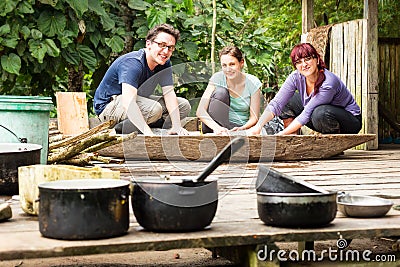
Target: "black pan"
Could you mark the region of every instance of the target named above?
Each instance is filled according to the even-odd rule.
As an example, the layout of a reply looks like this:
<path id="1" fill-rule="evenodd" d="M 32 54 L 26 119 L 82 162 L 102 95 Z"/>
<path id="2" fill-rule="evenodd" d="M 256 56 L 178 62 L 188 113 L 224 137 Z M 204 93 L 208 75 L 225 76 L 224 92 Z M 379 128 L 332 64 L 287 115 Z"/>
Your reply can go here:
<path id="1" fill-rule="evenodd" d="M 134 214 L 139 224 L 144 228 L 148 230 L 160 232 L 166 231 L 170 232 L 193 231 L 200 230 L 211 224 L 216 212 L 218 200 L 218 185 L 216 179 L 211 179 L 205 180 L 217 167 L 227 160 L 238 150 L 242 147 L 245 141 L 245 137 L 237 137 L 228 144 L 210 163 L 199 176 L 192 180 L 188 179 L 184 180 L 156 180 L 142 179 L 140 180 L 133 178 L 131 180 L 133 188 L 131 201 Z"/>

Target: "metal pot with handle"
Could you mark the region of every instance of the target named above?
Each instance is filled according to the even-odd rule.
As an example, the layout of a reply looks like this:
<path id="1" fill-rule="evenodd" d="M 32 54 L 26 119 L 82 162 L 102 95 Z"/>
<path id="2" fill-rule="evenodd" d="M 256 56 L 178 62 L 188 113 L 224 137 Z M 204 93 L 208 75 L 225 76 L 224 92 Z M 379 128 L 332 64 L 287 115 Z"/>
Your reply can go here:
<path id="1" fill-rule="evenodd" d="M 18 179 L 18 167 L 32 165 L 40 163 L 40 159 L 42 146 L 37 144 L 21 143 L 0 143 L 0 194 L 11 195 L 18 194 L 19 190 Z"/>
<path id="2" fill-rule="evenodd" d="M 216 212 L 218 200 L 218 185 L 216 179 L 211 179 L 205 180 L 218 166 L 227 160 L 238 150 L 242 147 L 245 141 L 244 137 L 238 137 L 233 140 L 217 155 L 197 178 L 192 180 L 164 180 L 136 179 L 132 178 L 132 208 L 135 216 L 139 224 L 147 230 L 176 232 L 200 230 L 211 224 Z"/>
<path id="3" fill-rule="evenodd" d="M 129 227 L 129 181 L 113 179 L 79 179 L 77 180 L 61 180 L 39 184 L 39 230 L 43 236 L 58 239 L 74 240 L 97 239 L 119 236 L 125 234 Z"/>

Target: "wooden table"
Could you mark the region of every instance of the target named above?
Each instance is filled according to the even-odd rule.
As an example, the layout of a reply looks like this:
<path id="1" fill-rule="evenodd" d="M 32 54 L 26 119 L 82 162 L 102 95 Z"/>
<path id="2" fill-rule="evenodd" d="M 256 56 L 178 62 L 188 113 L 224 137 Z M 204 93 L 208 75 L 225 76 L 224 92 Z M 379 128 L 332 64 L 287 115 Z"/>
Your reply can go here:
<path id="1" fill-rule="evenodd" d="M 238 260 L 254 263 L 258 251 L 266 244 L 270 249 L 275 248 L 275 242 L 304 242 L 308 241 L 348 239 L 394 236 L 400 236 L 400 212 L 393 209 L 384 218 L 366 219 L 345 218 L 339 213 L 335 220 L 326 227 L 311 229 L 292 229 L 266 226 L 258 218 L 254 185 L 258 164 L 271 165 L 281 171 L 306 180 L 325 188 L 335 190 L 340 189 L 347 192 L 390 197 L 396 204 L 400 204 L 400 150 L 356 151 L 345 151 L 345 155 L 328 160 L 314 161 L 244 163 L 234 163 L 221 165 L 211 175 L 219 178 L 219 201 L 217 213 L 210 227 L 202 231 L 186 233 L 155 233 L 146 231 L 137 224 L 132 213 L 129 232 L 124 236 L 100 240 L 78 241 L 64 241 L 42 237 L 39 231 L 37 218 L 23 214 L 17 201 L 12 203 L 13 215 L 12 220 L 0 223 L 0 259 L 5 260 L 31 258 L 128 252 L 152 250 L 167 250 L 177 248 L 195 248 L 200 247 L 213 249 L 222 255 Z M 202 162 L 194 162 L 189 165 L 185 162 L 151 162 L 135 161 L 122 165 L 101 165 L 108 168 L 121 170 L 122 179 L 128 179 L 132 176 L 144 177 L 161 175 L 178 176 L 196 176 L 208 163 Z M 272 262 L 258 261 L 257 265 L 271 264 L 279 265 L 276 260 Z"/>

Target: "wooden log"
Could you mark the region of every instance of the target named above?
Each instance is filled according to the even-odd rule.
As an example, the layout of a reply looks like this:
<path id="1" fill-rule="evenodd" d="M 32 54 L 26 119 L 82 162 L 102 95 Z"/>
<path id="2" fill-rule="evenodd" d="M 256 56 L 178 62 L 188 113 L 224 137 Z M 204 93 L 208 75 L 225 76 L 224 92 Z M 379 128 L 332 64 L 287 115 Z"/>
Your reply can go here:
<path id="1" fill-rule="evenodd" d="M 92 146 L 88 148 L 83 151 L 81 151 L 87 153 L 91 152 L 95 152 L 104 148 L 115 145 L 120 143 L 134 138 L 137 136 L 137 132 L 134 132 L 127 135 L 119 136 L 118 136 L 116 140 L 113 140 L 100 143 Z"/>
<path id="2" fill-rule="evenodd" d="M 48 163 L 51 164 L 57 162 L 61 162 L 71 158 L 77 155 L 82 151 L 89 147 L 102 142 L 114 140 L 116 139 L 115 132 L 114 130 L 110 130 L 98 133 L 92 136 L 86 138 L 77 142 L 73 143 L 66 147 L 61 148 L 56 152 L 50 153 L 48 157 Z"/>
<path id="3" fill-rule="evenodd" d="M 371 134 L 332 134 L 322 135 L 315 135 L 255 136 L 248 136 L 245 145 L 234 155 L 233 160 L 242 161 L 263 161 L 300 160 L 328 158 L 336 155 L 347 149 L 374 139 L 377 135 Z M 209 134 L 205 135 L 173 136 L 172 135 L 150 136 L 139 135 L 135 138 L 123 143 L 106 148 L 98 151 L 100 155 L 127 159 L 132 160 L 173 160 L 196 161 L 208 161 L 214 158 L 225 145 L 229 143 L 233 136 L 220 136 Z"/>
<path id="4" fill-rule="evenodd" d="M 49 151 L 51 151 L 57 148 L 59 148 L 78 141 L 82 140 L 99 132 L 105 129 L 107 129 L 114 125 L 114 121 L 110 120 L 102 123 L 93 128 L 86 132 L 79 135 L 68 138 L 63 140 L 59 142 L 49 144 Z"/>

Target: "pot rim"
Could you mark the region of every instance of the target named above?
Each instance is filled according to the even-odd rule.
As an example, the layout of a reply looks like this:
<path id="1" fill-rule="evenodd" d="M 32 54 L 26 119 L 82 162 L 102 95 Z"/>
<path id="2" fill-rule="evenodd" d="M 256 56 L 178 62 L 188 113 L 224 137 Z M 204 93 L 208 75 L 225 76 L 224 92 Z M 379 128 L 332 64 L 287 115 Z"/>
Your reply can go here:
<path id="1" fill-rule="evenodd" d="M 43 148 L 41 145 L 32 143 L 0 143 L 0 154 L 22 153 L 26 152 L 30 152 L 40 150 Z"/>
<path id="2" fill-rule="evenodd" d="M 374 207 L 383 207 L 390 206 L 390 207 L 394 205 L 394 202 L 390 200 L 383 198 L 372 196 L 363 196 L 359 195 L 345 194 L 346 195 L 338 196 L 337 203 L 344 206 L 363 207 L 361 208 Z M 367 201 L 369 202 L 361 203 L 366 200 Z M 371 201 L 375 201 L 375 203 L 373 202 Z M 356 200 L 354 201 L 351 200 Z"/>
<path id="3" fill-rule="evenodd" d="M 299 192 L 299 193 L 286 192 L 282 193 L 282 192 L 277 193 L 271 192 L 257 192 L 257 195 L 263 196 L 280 197 L 304 197 L 323 196 L 328 196 L 335 195 L 338 193 L 335 191 L 331 191 L 328 193 L 322 193 L 318 192 L 314 193 L 303 193 Z"/>
<path id="4" fill-rule="evenodd" d="M 58 190 L 72 191 L 81 190 L 86 190 L 109 189 L 122 187 L 129 186 L 130 182 L 125 180 L 119 179 L 112 179 L 102 178 L 100 179 L 82 179 L 64 180 L 60 180 L 42 183 L 38 184 L 39 189 Z"/>
<path id="5" fill-rule="evenodd" d="M 179 185 L 183 183 L 185 181 L 192 181 L 195 183 L 206 183 L 217 182 L 219 178 L 209 176 L 206 180 L 202 182 L 198 182 L 194 180 L 197 176 L 191 176 L 189 177 L 193 177 L 193 179 L 188 178 L 184 178 L 189 176 L 182 176 L 183 178 L 175 178 L 175 177 L 171 179 L 163 179 L 161 176 L 159 179 L 149 178 L 139 178 L 131 177 L 130 180 L 131 183 L 142 184 L 174 184 Z"/>

